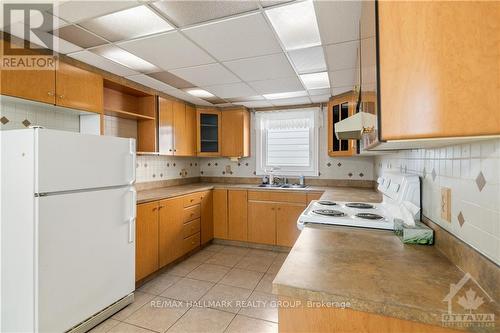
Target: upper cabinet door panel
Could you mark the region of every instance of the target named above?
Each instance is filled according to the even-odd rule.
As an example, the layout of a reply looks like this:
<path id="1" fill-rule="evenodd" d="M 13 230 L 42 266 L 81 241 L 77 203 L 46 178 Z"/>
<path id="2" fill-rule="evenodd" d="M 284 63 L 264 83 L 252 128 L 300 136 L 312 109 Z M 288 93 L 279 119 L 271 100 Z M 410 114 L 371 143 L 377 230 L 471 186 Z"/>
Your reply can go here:
<path id="1" fill-rule="evenodd" d="M 221 156 L 221 111 L 213 109 L 197 109 L 197 156 Z"/>
<path id="2" fill-rule="evenodd" d="M 56 104 L 61 106 L 99 113 L 103 112 L 103 80 L 101 76 L 97 74 L 78 68 L 59 61 L 56 73 Z"/>
<path id="3" fill-rule="evenodd" d="M 245 157 L 249 156 L 249 143 L 250 139 L 249 120 L 249 116 L 248 111 L 244 110 L 227 110 L 221 112 L 221 155 L 228 157 Z"/>
<path id="4" fill-rule="evenodd" d="M 184 138 L 185 142 L 185 156 L 196 156 L 196 109 L 190 105 L 186 104 L 185 109 L 185 134 Z"/>
<path id="5" fill-rule="evenodd" d="M 158 124 L 159 128 L 159 150 L 160 154 L 167 155 L 173 155 L 174 145 L 174 123 L 173 106 L 174 102 L 170 100 L 159 97 L 159 120 Z"/>
<path id="6" fill-rule="evenodd" d="M 186 120 L 185 103 L 178 101 L 174 101 L 173 104 L 174 129 L 174 155 L 186 155 L 186 147 L 185 134 Z"/>
<path id="7" fill-rule="evenodd" d="M 379 44 L 380 64 L 381 132 L 383 140 L 470 136 L 500 134 L 500 47 L 500 2 L 412 1 L 379 1 Z"/>

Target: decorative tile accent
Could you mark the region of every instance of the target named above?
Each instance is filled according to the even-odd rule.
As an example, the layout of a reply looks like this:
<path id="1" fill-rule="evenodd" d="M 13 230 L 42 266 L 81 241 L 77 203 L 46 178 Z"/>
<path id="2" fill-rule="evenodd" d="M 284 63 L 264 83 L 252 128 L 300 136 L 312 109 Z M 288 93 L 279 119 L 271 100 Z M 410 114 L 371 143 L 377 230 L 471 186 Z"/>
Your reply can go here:
<path id="1" fill-rule="evenodd" d="M 246 161 L 245 166 L 248 166 L 250 164 L 247 162 Z"/>
<path id="2" fill-rule="evenodd" d="M 352 177 L 353 175 L 353 173 L 351 172 L 347 174 L 349 175 L 347 176 Z"/>
<path id="3" fill-rule="evenodd" d="M 329 162 L 327 164 L 328 167 L 331 167 L 332 164 Z"/>
<path id="4" fill-rule="evenodd" d="M 27 119 L 26 119 L 22 121 L 22 123 L 25 127 L 29 127 L 31 124 L 31 122 Z"/>
<path id="5" fill-rule="evenodd" d="M 4 116 L 1 118 L 0 117 L 0 122 L 4 125 L 8 123 L 9 121 L 9 119 Z"/>
<path id="6" fill-rule="evenodd" d="M 337 165 L 339 167 L 343 166 L 341 165 L 343 164 L 339 162 Z"/>
<path id="7" fill-rule="evenodd" d="M 435 180 L 437 175 L 435 169 L 436 168 L 433 168 L 432 173 L 432 178 L 434 182 Z"/>
<path id="8" fill-rule="evenodd" d="M 364 174 L 363 173 L 359 173 L 359 177 L 364 177 Z"/>
<path id="9" fill-rule="evenodd" d="M 458 215 L 458 221 L 461 227 L 462 227 L 465 222 L 464 216 L 463 215 L 461 211 Z"/>
<path id="10" fill-rule="evenodd" d="M 479 172 L 478 176 L 476 177 L 475 182 L 480 192 L 481 192 L 486 184 L 486 180 L 482 172 Z"/>

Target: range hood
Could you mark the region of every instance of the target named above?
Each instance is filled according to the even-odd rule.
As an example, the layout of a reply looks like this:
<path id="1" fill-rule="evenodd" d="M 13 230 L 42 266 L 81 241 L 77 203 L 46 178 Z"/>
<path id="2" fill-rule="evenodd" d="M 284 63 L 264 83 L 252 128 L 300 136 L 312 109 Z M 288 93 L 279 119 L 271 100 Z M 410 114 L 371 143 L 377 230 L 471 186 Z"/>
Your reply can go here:
<path id="1" fill-rule="evenodd" d="M 340 140 L 345 140 L 349 139 L 360 140 L 364 134 L 374 132 L 376 128 L 377 119 L 375 115 L 370 113 L 364 112 L 358 112 L 358 113 L 334 124 L 334 128 L 336 137 Z"/>

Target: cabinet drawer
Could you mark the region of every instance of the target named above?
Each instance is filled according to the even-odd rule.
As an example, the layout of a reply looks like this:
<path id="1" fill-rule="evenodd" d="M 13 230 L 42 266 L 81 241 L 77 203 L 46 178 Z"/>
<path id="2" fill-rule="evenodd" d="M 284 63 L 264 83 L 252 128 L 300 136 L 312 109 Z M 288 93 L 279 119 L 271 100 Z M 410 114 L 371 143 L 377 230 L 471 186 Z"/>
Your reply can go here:
<path id="1" fill-rule="evenodd" d="M 183 197 L 183 201 L 184 207 L 187 207 L 195 205 L 200 203 L 201 202 L 202 194 L 201 192 L 196 192 L 198 193 L 193 193 L 185 196 Z"/>
<path id="2" fill-rule="evenodd" d="M 193 235 L 184 239 L 183 240 L 183 252 L 186 253 L 200 246 L 200 233 L 197 233 Z"/>
<path id="3" fill-rule="evenodd" d="M 185 223 L 191 221 L 195 219 L 200 218 L 200 206 L 199 204 L 186 208 L 184 208 L 183 213 L 183 222 Z"/>
<path id="4" fill-rule="evenodd" d="M 300 203 L 307 204 L 307 197 L 306 193 L 302 193 L 281 191 L 270 190 L 268 191 L 248 191 L 248 200 L 259 201 L 287 202 L 290 203 Z"/>
<path id="5" fill-rule="evenodd" d="M 200 232 L 200 220 L 199 218 L 183 225 L 183 237 L 184 239 L 195 234 Z"/>

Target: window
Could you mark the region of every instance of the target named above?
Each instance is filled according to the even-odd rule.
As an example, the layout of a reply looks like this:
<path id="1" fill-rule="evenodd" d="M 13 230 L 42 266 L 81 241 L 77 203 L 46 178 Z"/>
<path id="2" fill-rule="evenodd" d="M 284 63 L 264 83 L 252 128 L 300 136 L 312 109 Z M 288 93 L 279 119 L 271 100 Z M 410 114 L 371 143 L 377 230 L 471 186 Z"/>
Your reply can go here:
<path id="1" fill-rule="evenodd" d="M 320 113 L 318 108 L 311 108 L 309 109 L 301 109 L 265 112 L 256 112 L 255 118 L 256 136 L 256 171 L 257 175 L 264 175 L 272 171 L 276 174 L 288 176 L 318 176 L 318 124 L 320 123 L 318 119 Z"/>

